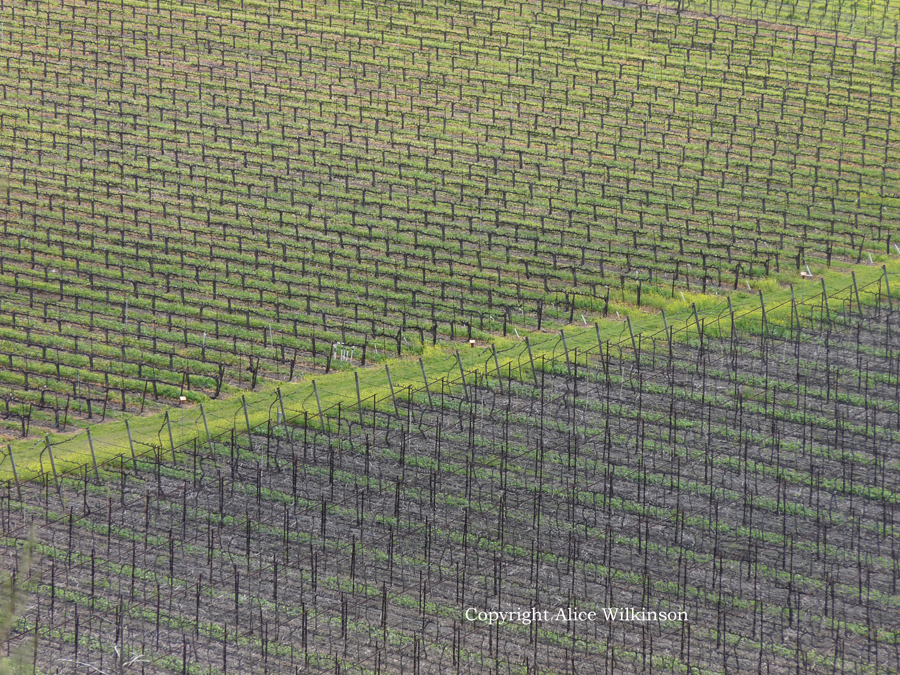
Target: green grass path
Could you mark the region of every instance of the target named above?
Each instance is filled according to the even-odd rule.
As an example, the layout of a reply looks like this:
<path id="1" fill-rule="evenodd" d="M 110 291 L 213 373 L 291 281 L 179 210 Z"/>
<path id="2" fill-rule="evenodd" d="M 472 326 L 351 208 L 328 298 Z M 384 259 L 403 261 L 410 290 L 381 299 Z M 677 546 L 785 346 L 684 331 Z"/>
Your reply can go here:
<path id="1" fill-rule="evenodd" d="M 246 414 L 240 396 L 207 402 L 202 406 L 169 409 L 169 425 L 164 412 L 128 420 L 136 454 L 158 447 L 168 454 L 173 445 L 206 441 L 203 412 L 211 435 L 245 432 L 248 422 L 251 427 L 277 421 L 282 403 L 288 420 L 307 414 L 317 425 L 318 405 L 315 398 L 313 380 L 326 417 L 335 417 L 340 402 L 343 415 L 358 416 L 355 372 L 359 375 L 360 391 L 364 409 L 371 409 L 373 398 L 382 406 L 391 406 L 387 368 L 397 396 L 404 399 L 406 387 L 422 388 L 422 370 L 417 356 L 392 359 L 372 367 L 340 369 L 328 374 L 305 375 L 298 383 L 266 383 L 261 391 L 245 392 Z M 817 270 L 815 279 L 804 281 L 786 276 L 761 280 L 752 291 L 737 291 L 730 295 L 740 329 L 758 330 L 761 317 L 760 297 L 762 293 L 770 324 L 790 322 L 791 281 L 797 302 L 819 297 L 823 278 L 833 313 L 842 306 L 835 297 L 853 299 L 851 272 L 855 273 L 863 304 L 873 301 L 885 265 L 895 304 L 900 302 L 900 259 L 881 256 L 872 264 Z M 714 336 L 730 328 L 730 321 L 711 326 L 717 317 L 728 316 L 727 297 L 677 292 L 674 299 L 648 293 L 642 308 L 611 302 L 608 318 L 588 316 L 566 329 L 566 345 L 571 352 L 597 348 L 597 323 L 602 341 L 629 340 L 627 316 L 636 335 L 652 335 L 664 329 L 663 308 L 669 326 L 683 330 L 681 340 L 697 334 L 692 304 L 696 306 L 697 316 Z M 523 337 L 495 337 L 492 346 L 481 343 L 471 349 L 465 341 L 425 348 L 422 360 L 433 392 L 443 385 L 460 391 L 457 349 L 469 383 L 475 372 L 493 374 L 496 368 L 492 348 L 497 349 L 497 360 L 503 372 L 522 366 L 522 376 L 530 376 L 530 360 Z M 61 472 L 92 463 L 88 434 L 81 430 L 74 433 L 49 435 L 57 471 Z M 89 428 L 96 458 L 99 464 L 118 455 L 131 456 L 125 421 L 95 424 Z M 10 445 L 20 479 L 31 477 L 42 470 L 51 471 L 45 438 L 18 441 Z M 531 333 L 532 354 L 539 368 L 542 361 L 565 358 L 560 333 Z M 0 466 L 0 478 L 13 479 L 12 465 L 7 452 Z M 275 387 L 280 386 L 281 404 Z"/>

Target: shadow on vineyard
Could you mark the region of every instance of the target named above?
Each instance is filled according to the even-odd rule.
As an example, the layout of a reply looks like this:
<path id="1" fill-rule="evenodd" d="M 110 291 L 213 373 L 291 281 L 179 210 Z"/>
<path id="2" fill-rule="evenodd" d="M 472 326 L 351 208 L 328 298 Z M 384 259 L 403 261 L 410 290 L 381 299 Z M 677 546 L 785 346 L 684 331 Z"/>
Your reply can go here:
<path id="1" fill-rule="evenodd" d="M 900 337 L 896 302 L 872 287 L 862 288 L 863 306 L 818 296 L 790 307 L 789 323 L 717 333 L 711 322 L 691 338 L 668 331 L 561 354 L 529 368 L 487 370 L 460 379 L 438 378 L 382 410 L 344 406 L 322 420 L 256 427 L 267 432 L 231 436 L 228 443 L 193 444 L 173 463 L 152 455 L 106 463 L 97 477 L 91 469 L 8 486 L 0 504 L 10 556 L 33 524 L 39 539 L 28 586 L 32 601 L 11 642 L 37 635 L 39 672 L 246 673 L 553 673 L 896 672 L 900 667 L 897 510 L 898 502 Z M 604 607 L 686 614 L 686 620 L 605 620 Z M 478 621 L 478 611 L 548 611 L 535 623 Z M 595 621 L 554 620 L 559 609 L 598 613 Z"/>

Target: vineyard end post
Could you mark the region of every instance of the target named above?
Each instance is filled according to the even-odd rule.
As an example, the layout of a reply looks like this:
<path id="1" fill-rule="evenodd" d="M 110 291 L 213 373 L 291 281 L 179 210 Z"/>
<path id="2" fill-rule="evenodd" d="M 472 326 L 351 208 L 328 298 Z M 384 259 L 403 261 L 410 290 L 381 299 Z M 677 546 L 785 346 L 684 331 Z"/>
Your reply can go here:
<path id="1" fill-rule="evenodd" d="M 862 306 L 860 300 L 857 282 L 855 276 L 855 272 L 851 270 L 851 277 L 858 310 L 860 317 L 863 317 Z"/>
<path id="2" fill-rule="evenodd" d="M 359 376 L 357 371 L 354 371 L 356 390 L 357 399 L 359 415 L 360 419 L 360 425 L 363 426 L 364 425 L 363 412 L 363 408 L 361 398 L 361 393 L 360 389 Z"/>
<path id="3" fill-rule="evenodd" d="M 759 295 L 761 310 L 762 311 L 763 327 L 764 332 L 767 336 L 768 332 L 768 328 L 766 308 L 765 309 L 763 293 L 760 289 Z"/>
<path id="4" fill-rule="evenodd" d="M 731 327 L 731 333 L 733 337 L 735 329 L 735 324 L 734 311 L 730 295 L 727 298 L 728 305 L 730 317 Z"/>
<path id="5" fill-rule="evenodd" d="M 204 408 L 202 404 L 200 406 L 201 415 L 203 422 L 208 444 L 210 450 L 211 456 L 214 454 L 213 445 Z"/>
<path id="6" fill-rule="evenodd" d="M 893 313 L 894 309 L 894 302 L 891 298 L 891 285 L 887 278 L 887 265 L 881 265 L 881 271 L 884 272 L 884 290 L 887 291 L 888 301 L 888 311 Z"/>
<path id="7" fill-rule="evenodd" d="M 244 395 L 242 395 L 242 406 L 245 419 L 246 430 L 248 434 L 248 438 L 252 437 L 251 436 L 251 428 L 249 420 L 248 407 L 247 409 L 246 399 Z"/>
<path id="8" fill-rule="evenodd" d="M 395 411 L 399 419 L 400 414 L 398 405 L 396 400 L 394 388 L 388 364 L 385 368 L 389 385 L 392 400 Z"/>
<path id="9" fill-rule="evenodd" d="M 536 389 L 539 386 L 538 383 L 536 370 L 532 351 L 529 338 L 530 337 L 526 336 L 525 341 L 529 357 L 533 375 L 534 380 Z M 598 329 L 598 341 L 599 339 L 599 327 Z"/>
<path id="10" fill-rule="evenodd" d="M 99 482 L 100 479 L 97 461 L 94 447 L 90 430 L 88 427 L 87 432 L 87 437 L 91 454 L 92 462 L 95 474 L 95 476 Z"/>
<path id="11" fill-rule="evenodd" d="M 317 405 L 319 419 L 322 426 L 323 432 L 325 428 L 324 414 L 323 414 L 317 385 L 315 379 L 312 382 Z"/>
<path id="12" fill-rule="evenodd" d="M 465 399 L 469 400 L 468 388 L 466 383 L 464 370 L 459 351 L 457 349 L 456 353 L 457 361 L 461 376 Z"/>
<path id="13" fill-rule="evenodd" d="M 698 337 L 700 338 L 702 345 L 702 332 L 695 302 L 691 306 L 693 314 L 698 333 Z M 762 300 L 762 293 L 760 293 L 761 302 Z"/>
<path id="14" fill-rule="evenodd" d="M 892 300 L 891 296 L 887 270 L 886 269 L 886 265 L 883 265 L 882 268 L 885 282 L 886 292 L 888 300 L 889 307 L 889 311 L 892 311 Z"/>
<path id="15" fill-rule="evenodd" d="M 800 322 L 793 284 L 790 285 L 791 297 L 792 319 L 792 323 L 796 319 L 798 331 Z"/>
<path id="16" fill-rule="evenodd" d="M 133 461 L 136 461 L 136 457 L 132 435 L 130 429 L 130 425 L 128 420 L 126 418 L 125 425 L 130 449 Z M 201 409 L 202 411 L 202 404 Z"/>
<path id="17" fill-rule="evenodd" d="M 567 370 L 571 375 L 571 368 L 569 356 L 565 334 L 563 329 L 559 332 L 561 333 L 561 337 L 564 350 L 565 359 L 566 359 Z M 630 327 L 630 321 L 629 324 Z"/>
<path id="18" fill-rule="evenodd" d="M 419 362 L 425 386 L 429 401 L 429 406 L 433 406 L 432 398 L 428 381 L 423 361 L 420 356 Z"/>
<path id="19" fill-rule="evenodd" d="M 19 501 L 22 502 L 22 498 L 21 489 L 18 476 L 15 462 L 11 445 L 8 445 L 8 452 L 10 459 L 15 482 L 17 490 L 18 496 Z"/>
<path id="20" fill-rule="evenodd" d="M 286 423 L 286 415 L 281 391 L 279 386 L 276 391 L 279 403 L 280 410 L 282 423 Z"/>
<path id="21" fill-rule="evenodd" d="M 52 445 L 50 442 L 49 434 L 45 438 L 46 446 L 50 460 L 51 467 L 54 477 L 57 493 L 60 494 L 60 486 L 59 479 L 52 450 Z"/>
<path id="22" fill-rule="evenodd" d="M 175 447 L 169 412 L 168 409 L 165 414 L 165 421 L 167 428 L 173 457 L 173 461 L 176 461 L 175 452 Z"/>
<path id="23" fill-rule="evenodd" d="M 503 388 L 501 372 L 498 359 L 496 347 L 493 343 L 492 346 L 492 351 L 497 375 L 498 379 L 498 386 L 500 389 L 501 393 L 503 393 Z"/>

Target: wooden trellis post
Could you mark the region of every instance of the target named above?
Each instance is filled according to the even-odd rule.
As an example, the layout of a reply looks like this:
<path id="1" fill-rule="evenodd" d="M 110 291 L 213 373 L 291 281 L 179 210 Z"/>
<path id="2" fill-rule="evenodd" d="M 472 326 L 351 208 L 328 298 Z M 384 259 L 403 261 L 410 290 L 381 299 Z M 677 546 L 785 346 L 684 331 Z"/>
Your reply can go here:
<path id="1" fill-rule="evenodd" d="M 286 414 L 284 406 L 283 399 L 281 391 L 279 386 L 276 390 L 278 400 L 280 409 L 282 423 L 286 423 Z"/>
<path id="2" fill-rule="evenodd" d="M 214 452 L 213 445 L 204 408 L 202 404 L 200 406 L 201 415 L 204 426 L 205 431 L 211 455 L 215 453 Z"/>
<path id="3" fill-rule="evenodd" d="M 526 335 L 525 341 L 527 350 L 529 357 L 533 375 L 535 387 L 538 387 L 538 383 L 535 365 L 532 351 L 529 338 Z M 599 328 L 598 330 L 598 341 L 599 339 Z"/>
<path id="4" fill-rule="evenodd" d="M 49 436 L 48 434 L 45 438 L 46 446 L 50 460 L 51 467 L 54 477 L 56 487 L 58 495 L 60 492 L 60 488 L 59 479 L 52 450 L 52 446 L 50 442 Z"/>
<path id="5" fill-rule="evenodd" d="M 496 346 L 492 344 L 492 353 L 498 380 L 498 386 L 502 394 L 503 388 L 501 373 L 497 353 Z M 429 400 L 430 402 L 430 395 Z"/>
<path id="6" fill-rule="evenodd" d="M 863 313 L 856 279 L 855 272 L 851 270 L 851 275 L 852 283 L 856 300 L 858 310 L 860 317 L 863 317 Z"/>
<path id="7" fill-rule="evenodd" d="M 130 425 L 128 420 L 125 420 L 125 425 L 131 453 L 133 461 L 136 461 L 136 454 L 134 449 L 134 445 L 132 435 L 130 429 Z M 201 409 L 202 411 L 202 404 Z"/>
<path id="8" fill-rule="evenodd" d="M 249 439 L 251 436 L 251 428 L 249 420 L 249 416 L 245 397 L 246 396 L 242 395 L 242 406 L 245 419 L 246 431 L 247 429 L 248 437 Z"/>
<path id="9" fill-rule="evenodd" d="M 889 307 L 889 311 L 892 311 L 892 300 L 891 296 L 887 270 L 886 269 L 886 265 L 883 265 L 882 267 L 885 284 L 888 301 Z"/>
<path id="10" fill-rule="evenodd" d="M 795 318 L 799 328 L 799 317 L 797 316 L 795 294 L 793 284 L 790 284 L 791 300 L 791 331 L 793 335 L 793 333 Z"/>
<path id="11" fill-rule="evenodd" d="M 89 428 L 85 431 L 87 432 L 87 437 L 91 454 L 92 462 L 95 473 L 95 476 L 99 482 L 100 479 L 97 461 L 94 447 L 93 443 L 90 429 Z M 170 434 L 171 436 L 171 429 Z"/>
<path id="12" fill-rule="evenodd" d="M 316 382 L 315 380 L 312 380 L 313 388 L 318 410 L 318 414 L 323 430 L 325 429 L 324 415 L 323 414 L 319 395 Z"/>
<path id="13" fill-rule="evenodd" d="M 19 500 L 21 503 L 22 499 L 21 489 L 20 485 L 15 462 L 11 445 L 8 445 L 8 453 L 10 458 L 12 470 L 17 490 Z"/>
<path id="14" fill-rule="evenodd" d="M 400 416 L 399 409 L 396 399 L 395 394 L 394 388 L 389 368 L 386 364 L 385 369 L 389 385 L 391 396 L 395 411 L 398 417 Z"/>
<path id="15" fill-rule="evenodd" d="M 165 420 L 167 428 L 170 441 L 170 445 L 173 455 L 173 462 L 175 459 L 175 447 L 169 412 L 168 409 L 165 414 Z"/>
<path id="16" fill-rule="evenodd" d="M 564 330 L 561 329 L 560 334 L 561 332 L 561 337 L 564 349 L 564 353 L 567 367 L 567 371 L 571 374 L 571 368 L 568 350 Z"/>
<path id="17" fill-rule="evenodd" d="M 466 383 L 464 370 L 459 351 L 457 349 L 456 354 L 458 366 L 461 374 L 461 379 L 464 391 L 465 400 L 469 400 L 468 388 Z"/>
<path id="18" fill-rule="evenodd" d="M 433 405 L 432 397 L 429 384 L 424 365 L 422 358 L 420 356 L 419 361 L 425 387 L 429 401 L 429 406 Z"/>
<path id="19" fill-rule="evenodd" d="M 728 305 L 730 317 L 731 334 L 733 336 L 735 329 L 735 320 L 733 307 L 730 295 L 727 298 Z"/>
<path id="20" fill-rule="evenodd" d="M 358 372 L 354 371 L 355 382 L 357 399 L 360 422 L 361 426 L 364 425 L 363 410 Z"/>
<path id="21" fill-rule="evenodd" d="M 626 315 L 626 320 L 632 346 L 635 354 L 637 360 L 637 346 L 630 317 L 630 316 Z"/>

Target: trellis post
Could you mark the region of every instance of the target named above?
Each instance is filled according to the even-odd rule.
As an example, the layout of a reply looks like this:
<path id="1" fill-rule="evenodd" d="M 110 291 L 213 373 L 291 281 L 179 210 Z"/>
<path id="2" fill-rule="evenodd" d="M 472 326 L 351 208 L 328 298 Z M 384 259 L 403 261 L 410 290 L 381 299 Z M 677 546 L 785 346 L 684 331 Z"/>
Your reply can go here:
<path id="1" fill-rule="evenodd" d="M 242 407 L 245 419 L 245 423 L 247 432 L 249 438 L 251 435 L 251 430 L 247 405 L 245 396 L 242 394 Z"/>
<path id="2" fill-rule="evenodd" d="M 764 334 L 768 335 L 767 315 L 764 303 L 763 293 L 760 289 L 759 293 L 760 303 L 762 313 Z"/>
<path id="3" fill-rule="evenodd" d="M 92 459 L 92 462 L 96 477 L 98 481 L 100 480 L 99 471 L 93 443 L 90 429 L 88 427 L 87 432 L 87 436 Z"/>
<path id="4" fill-rule="evenodd" d="M 822 293 L 823 300 L 825 307 L 826 315 L 826 319 L 830 321 L 830 307 L 829 309 L 827 294 L 824 277 L 821 279 Z"/>
<path id="5" fill-rule="evenodd" d="M 396 413 L 398 417 L 400 416 L 399 409 L 396 399 L 395 394 L 394 388 L 388 364 L 385 367 L 391 395 L 394 408 Z"/>
<path id="6" fill-rule="evenodd" d="M 730 295 L 727 298 L 728 305 L 730 317 L 731 333 L 732 337 L 734 335 L 735 327 L 735 322 L 734 311 Z"/>
<path id="7" fill-rule="evenodd" d="M 456 354 L 458 366 L 461 374 L 461 379 L 464 391 L 465 400 L 469 400 L 468 388 L 466 383 L 464 370 L 459 351 L 457 349 Z"/>
<path id="8" fill-rule="evenodd" d="M 354 370 L 356 392 L 358 405 L 358 409 L 360 421 L 361 426 L 364 425 L 363 410 L 358 372 Z"/>
<path id="9" fill-rule="evenodd" d="M 211 455 L 215 454 L 214 453 L 213 445 L 203 404 L 201 404 L 200 407 L 201 415 Z"/>
<path id="10" fill-rule="evenodd" d="M 282 423 L 286 423 L 286 415 L 281 392 L 280 387 L 276 389 L 276 390 L 281 416 Z"/>
<path id="11" fill-rule="evenodd" d="M 626 319 L 627 325 L 629 331 L 631 342 L 637 359 L 637 346 L 630 317 L 630 316 L 626 315 Z"/>
<path id="12" fill-rule="evenodd" d="M 497 353 L 496 346 L 492 344 L 492 350 L 493 358 L 498 379 L 498 386 L 501 392 L 503 392 L 503 387 L 501 373 Z"/>
<path id="13" fill-rule="evenodd" d="M 861 305 L 858 287 L 855 275 L 855 272 L 851 270 L 851 277 L 858 310 L 860 317 L 863 317 L 862 305 Z"/>
<path id="14" fill-rule="evenodd" d="M 128 439 L 131 453 L 133 461 L 137 462 L 136 461 L 136 453 L 135 453 L 133 440 L 130 428 L 129 420 L 125 419 L 125 425 Z M 201 405 L 201 412 L 202 410 L 202 403 Z"/>
<path id="15" fill-rule="evenodd" d="M 429 401 L 429 406 L 433 405 L 432 396 L 430 392 L 430 388 L 422 358 L 420 356 L 419 362 L 425 386 Z"/>
<path id="16" fill-rule="evenodd" d="M 15 462 L 11 445 L 8 445 L 8 453 L 10 458 L 12 470 L 14 478 L 16 485 L 18 496 L 20 503 L 22 499 L 21 489 L 18 476 Z"/>
<path id="17" fill-rule="evenodd" d="M 49 434 L 45 438 L 46 446 L 50 460 L 51 467 L 54 477 L 56 488 L 59 495 L 60 489 L 59 479 L 52 450 L 52 444 L 50 443 Z"/>
<path id="18" fill-rule="evenodd" d="M 316 381 L 312 379 L 313 388 L 316 401 L 317 405 L 318 413 L 323 430 L 325 430 L 325 426 L 324 417 L 322 410 L 319 394 L 317 387 Z"/>
<path id="19" fill-rule="evenodd" d="M 535 365 L 532 351 L 529 338 L 526 335 L 525 342 L 529 357 L 535 384 L 535 387 L 538 387 L 538 383 Z M 599 334 L 598 339 L 599 341 Z"/>
<path id="20" fill-rule="evenodd" d="M 175 447 L 169 412 L 168 409 L 165 414 L 165 420 L 170 440 L 170 444 L 173 456 L 173 461 L 175 461 Z"/>
<path id="21" fill-rule="evenodd" d="M 886 265 L 883 265 L 882 267 L 885 284 L 888 301 L 889 307 L 889 311 L 892 311 L 892 300 L 891 296 L 887 270 L 886 269 Z"/>
<path id="22" fill-rule="evenodd" d="M 792 283 L 790 286 L 791 295 L 792 323 L 795 319 L 797 323 L 797 330 L 799 331 L 800 326 L 800 322 L 798 310 L 795 297 L 795 293 L 794 288 Z"/>
<path id="23" fill-rule="evenodd" d="M 567 371 L 571 374 L 571 368 L 569 356 L 566 339 L 564 332 L 564 330 L 560 330 L 562 340 L 567 367 Z"/>

